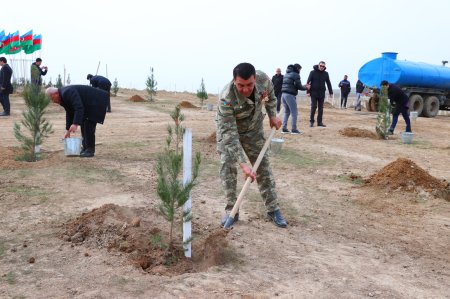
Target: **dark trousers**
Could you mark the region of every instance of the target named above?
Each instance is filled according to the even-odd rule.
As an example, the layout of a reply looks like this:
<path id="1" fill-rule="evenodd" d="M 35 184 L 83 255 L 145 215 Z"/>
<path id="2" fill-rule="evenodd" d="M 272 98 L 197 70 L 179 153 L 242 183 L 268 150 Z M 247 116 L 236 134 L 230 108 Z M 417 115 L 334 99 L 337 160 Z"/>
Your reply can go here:
<path id="1" fill-rule="evenodd" d="M 342 107 L 346 108 L 347 102 L 348 94 L 343 94 L 342 92 L 341 97 L 341 103 L 340 107 L 342 108 Z"/>
<path id="2" fill-rule="evenodd" d="M 276 93 L 277 103 L 277 113 L 279 113 L 281 108 L 281 101 L 282 103 L 281 98 L 282 93 L 281 92 L 277 94 Z"/>
<path id="3" fill-rule="evenodd" d="M 10 114 L 10 107 L 9 94 L 0 93 L 0 99 L 3 109 L 6 114 Z"/>
<path id="4" fill-rule="evenodd" d="M 323 111 L 324 97 L 321 97 L 311 96 L 311 106 L 310 119 L 310 123 L 314 123 L 315 113 L 318 106 L 317 124 L 322 124 Z"/>
<path id="5" fill-rule="evenodd" d="M 395 111 L 393 111 L 393 117 L 392 122 L 389 130 L 393 132 L 396 126 L 398 119 L 399 115 L 401 114 L 405 121 L 406 125 L 406 132 L 411 132 L 411 125 L 409 116 L 408 112 L 408 108 L 404 107 L 400 108 L 402 109 L 395 109 Z"/>
<path id="6" fill-rule="evenodd" d="M 88 150 L 94 153 L 95 153 L 95 135 L 96 127 L 97 123 L 86 119 L 81 126 L 82 142 L 83 150 Z"/>

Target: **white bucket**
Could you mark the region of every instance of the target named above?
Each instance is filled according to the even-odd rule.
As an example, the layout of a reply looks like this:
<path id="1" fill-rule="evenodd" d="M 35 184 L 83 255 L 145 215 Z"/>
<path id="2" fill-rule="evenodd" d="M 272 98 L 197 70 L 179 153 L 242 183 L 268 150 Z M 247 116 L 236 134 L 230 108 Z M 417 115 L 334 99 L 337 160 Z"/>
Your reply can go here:
<path id="1" fill-rule="evenodd" d="M 416 120 L 418 116 L 418 112 L 416 111 L 412 111 L 411 110 L 410 115 L 411 120 L 415 121 Z"/>
<path id="2" fill-rule="evenodd" d="M 284 144 L 284 140 L 279 138 L 272 138 L 271 140 L 271 144 L 270 148 L 272 153 L 274 154 L 278 154 L 281 153 L 283 142 Z"/>
<path id="3" fill-rule="evenodd" d="M 73 137 L 71 138 L 65 138 L 64 141 L 64 151 L 66 156 L 79 156 L 81 151 L 82 139 L 78 137 Z"/>
<path id="4" fill-rule="evenodd" d="M 402 132 L 401 137 L 401 138 L 403 142 L 403 143 L 407 144 L 411 144 L 413 140 L 414 134 L 415 133 L 409 132 Z"/>
<path id="5" fill-rule="evenodd" d="M 208 102 L 207 106 L 207 110 L 210 111 L 214 110 L 213 109 L 213 104 L 209 104 Z"/>

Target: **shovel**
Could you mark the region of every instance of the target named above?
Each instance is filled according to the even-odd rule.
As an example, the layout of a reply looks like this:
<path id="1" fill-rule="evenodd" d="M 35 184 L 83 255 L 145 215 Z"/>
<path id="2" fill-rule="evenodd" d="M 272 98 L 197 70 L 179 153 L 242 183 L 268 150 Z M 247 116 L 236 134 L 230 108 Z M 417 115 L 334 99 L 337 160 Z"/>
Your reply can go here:
<path id="1" fill-rule="evenodd" d="M 230 229 L 234 222 L 234 218 L 242 203 L 244 196 L 248 189 L 252 181 L 251 177 L 248 177 L 246 180 L 244 185 L 226 221 L 224 225 L 224 229 Z M 261 162 L 276 131 L 276 127 L 272 127 L 271 131 L 264 145 L 259 154 L 255 163 L 252 168 L 252 172 L 256 172 Z"/>

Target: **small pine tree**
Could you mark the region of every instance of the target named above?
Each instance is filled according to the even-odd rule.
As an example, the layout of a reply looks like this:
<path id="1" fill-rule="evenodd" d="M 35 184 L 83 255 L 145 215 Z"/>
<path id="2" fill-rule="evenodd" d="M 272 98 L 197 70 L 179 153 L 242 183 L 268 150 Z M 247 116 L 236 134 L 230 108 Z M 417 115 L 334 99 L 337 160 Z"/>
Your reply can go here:
<path id="1" fill-rule="evenodd" d="M 152 66 L 150 69 L 150 76 L 147 77 L 146 84 L 147 87 L 146 90 L 148 92 L 149 96 L 149 101 L 152 102 L 153 102 L 153 96 L 156 96 L 157 90 L 157 82 L 154 77 L 154 70 Z"/>
<path id="2" fill-rule="evenodd" d="M 391 107 L 388 99 L 388 95 L 387 86 L 381 86 L 381 93 L 380 98 L 378 104 L 378 109 L 377 122 L 376 131 L 379 136 L 384 139 L 388 139 L 389 134 L 388 133 L 390 125 L 391 120 L 390 113 Z"/>
<path id="3" fill-rule="evenodd" d="M 56 89 L 57 88 L 61 88 L 63 86 L 62 79 L 60 74 L 58 74 L 57 80 L 55 84 Z"/>
<path id="4" fill-rule="evenodd" d="M 24 118 L 21 123 L 29 132 L 29 136 L 22 133 L 20 124 L 14 122 L 14 134 L 17 140 L 21 143 L 21 147 L 24 151 L 22 159 L 28 161 L 36 161 L 40 159 L 40 146 L 42 143 L 44 138 L 48 137 L 49 134 L 53 133 L 52 125 L 44 118 L 45 110 L 50 103 L 50 99 L 40 90 L 40 86 L 32 85 L 28 85 L 24 91 L 24 97 L 26 108 L 22 114 Z"/>
<path id="5" fill-rule="evenodd" d="M 203 106 L 204 101 L 208 99 L 208 94 L 205 88 L 204 79 L 202 78 L 201 82 L 200 89 L 197 90 L 197 96 L 200 100 L 200 104 L 202 108 Z"/>
<path id="6" fill-rule="evenodd" d="M 201 157 L 199 152 L 196 153 L 195 160 L 193 164 L 193 172 L 191 181 L 184 185 L 180 178 L 182 170 L 182 143 L 185 130 L 181 123 L 184 119 L 184 115 L 181 112 L 179 104 L 170 115 L 175 123 L 175 127 L 168 125 L 167 129 L 168 133 L 166 140 L 166 146 L 163 153 L 158 156 L 156 169 L 158 174 L 157 193 L 161 200 L 160 207 L 161 212 L 170 224 L 169 243 L 169 248 L 173 249 L 173 231 L 175 219 L 177 212 L 186 202 L 189 198 L 189 194 L 196 184 L 196 180 L 198 176 Z M 191 218 L 190 210 L 182 215 L 180 222 L 187 221 Z"/>
<path id="7" fill-rule="evenodd" d="M 119 86 L 117 78 L 116 77 L 113 83 L 112 90 L 114 96 L 117 96 L 117 94 L 119 90 Z"/>
<path id="8" fill-rule="evenodd" d="M 68 74 L 66 82 L 67 85 L 70 85 L 71 81 L 70 76 L 70 74 Z"/>

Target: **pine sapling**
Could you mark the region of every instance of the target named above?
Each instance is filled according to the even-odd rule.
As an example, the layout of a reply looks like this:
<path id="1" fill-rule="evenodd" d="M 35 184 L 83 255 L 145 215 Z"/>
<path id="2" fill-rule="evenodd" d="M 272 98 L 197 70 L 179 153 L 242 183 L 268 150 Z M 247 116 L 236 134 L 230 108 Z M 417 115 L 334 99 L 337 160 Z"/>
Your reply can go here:
<path id="1" fill-rule="evenodd" d="M 117 78 L 116 77 L 113 83 L 112 90 L 113 95 L 116 96 L 117 96 L 117 94 L 119 90 L 119 86 Z"/>
<path id="2" fill-rule="evenodd" d="M 388 139 L 389 134 L 389 130 L 391 119 L 390 115 L 391 109 L 391 107 L 388 99 L 388 95 L 387 86 L 381 86 L 381 90 L 380 97 L 378 104 L 378 109 L 377 122 L 376 131 L 379 136 L 384 139 Z"/>
<path id="3" fill-rule="evenodd" d="M 27 85 L 24 91 L 24 97 L 26 108 L 22 115 L 24 119 L 21 120 L 21 124 L 29 131 L 29 134 L 22 133 L 20 124 L 14 122 L 14 134 L 17 140 L 21 143 L 21 147 L 24 151 L 22 159 L 29 161 L 36 161 L 40 159 L 40 146 L 45 138 L 49 136 L 49 134 L 53 133 L 52 125 L 44 118 L 45 110 L 50 103 L 50 99 L 41 91 L 40 86 L 31 85 Z"/>
<path id="4" fill-rule="evenodd" d="M 190 192 L 196 184 L 201 160 L 200 152 L 197 152 L 194 160 L 192 178 L 190 181 L 183 185 L 182 180 L 182 163 L 183 155 L 182 151 L 183 135 L 185 130 L 182 124 L 184 116 L 181 112 L 179 104 L 170 115 L 175 124 L 174 127 L 168 125 L 167 129 L 168 133 L 166 140 L 166 146 L 163 152 L 158 156 L 156 169 L 158 174 L 157 193 L 161 200 L 160 209 L 166 220 L 170 223 L 169 238 L 169 249 L 173 249 L 173 229 L 177 218 L 180 224 L 190 220 L 190 216 L 191 212 L 181 213 L 180 210 L 189 198 Z"/>
<path id="5" fill-rule="evenodd" d="M 152 102 L 154 101 L 153 97 L 156 96 L 157 90 L 157 82 L 154 77 L 154 70 L 152 66 L 150 69 L 150 76 L 147 77 L 146 84 L 146 90 L 149 95 L 149 101 Z"/>
<path id="6" fill-rule="evenodd" d="M 197 96 L 200 100 L 200 104 L 202 108 L 203 106 L 204 101 L 208 99 L 208 94 L 205 87 L 204 80 L 202 77 L 200 88 L 197 91 Z"/>

